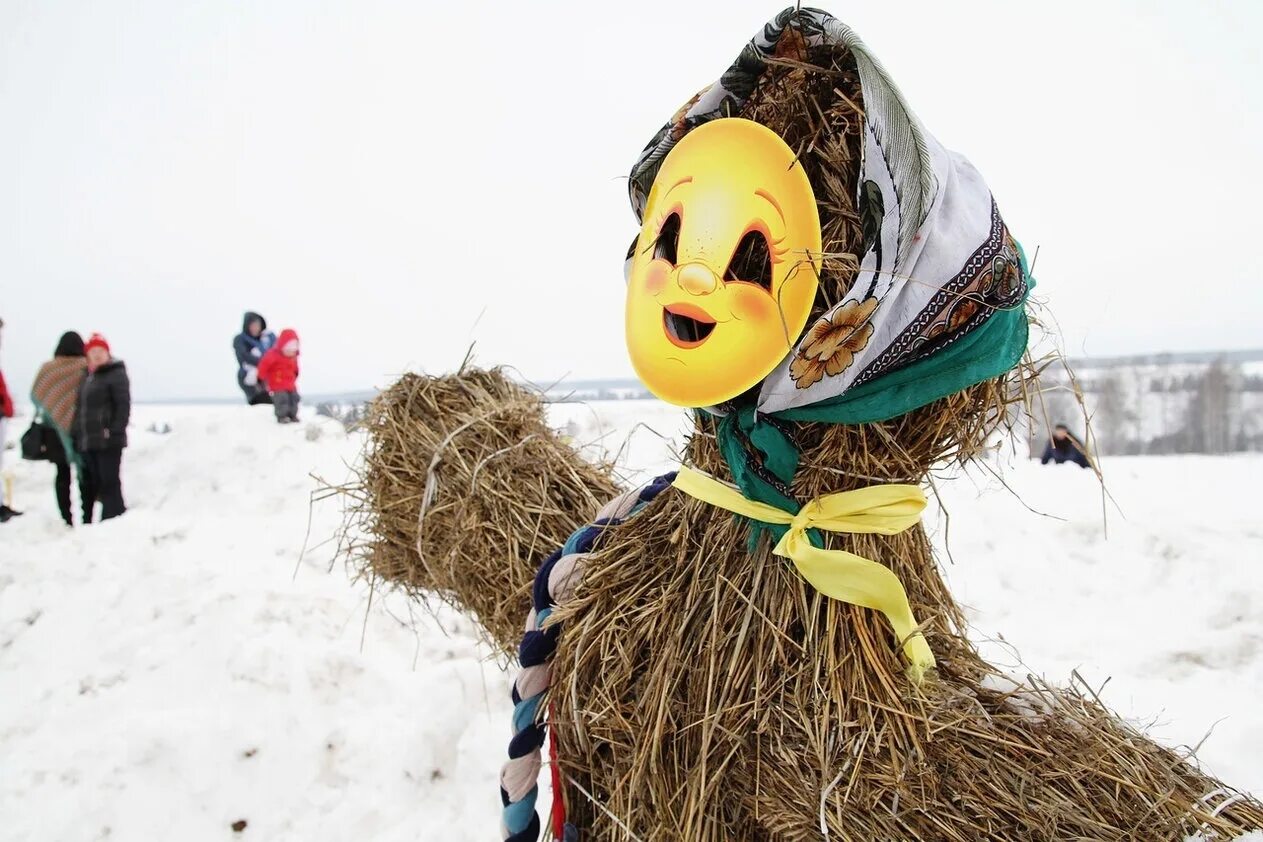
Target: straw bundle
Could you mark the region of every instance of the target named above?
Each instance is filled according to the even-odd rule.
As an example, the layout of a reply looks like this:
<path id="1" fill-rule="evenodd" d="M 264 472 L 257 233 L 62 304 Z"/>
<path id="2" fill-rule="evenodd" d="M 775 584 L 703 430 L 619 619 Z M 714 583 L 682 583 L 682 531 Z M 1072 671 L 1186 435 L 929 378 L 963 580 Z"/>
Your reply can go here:
<path id="1" fill-rule="evenodd" d="M 888 565 L 904 583 L 939 665 L 920 688 L 909 684 L 890 625 L 879 613 L 824 598 L 764 542 L 751 554 L 745 528 L 729 514 L 669 488 L 633 519 L 605 533 L 572 597 L 548 621 L 562 623 L 550 695 L 570 818 L 586 840 L 898 840 L 1177 840 L 1197 831 L 1217 840 L 1263 825 L 1263 806 L 1200 772 L 1188 758 L 1154 743 L 1110 713 L 1089 692 L 1006 678 L 983 660 L 965 635 L 962 613 L 944 584 L 922 527 L 895 536 L 826 534 L 827 543 Z M 798 500 L 884 482 L 925 482 L 933 466 L 973 457 L 1024 396 L 1026 367 L 887 422 L 858 426 L 790 424 L 803 460 L 793 488 Z M 817 189 L 831 260 L 826 260 L 816 312 L 839 298 L 853 277 L 854 209 L 859 87 L 844 52 L 786 57 L 743 111 L 780 132 L 799 153 Z M 732 481 L 715 442 L 713 421 L 698 419 L 687 461 L 724 480 Z"/>
<path id="2" fill-rule="evenodd" d="M 515 652 L 529 603 L 529 588 L 540 557 L 557 547 L 618 490 L 608 467 L 588 463 L 548 425 L 541 396 L 506 377 L 502 371 L 464 368 L 456 374 L 437 378 L 408 373 L 370 402 L 362 423 L 368 442 L 346 532 L 366 541 L 349 547 L 352 560 L 366 576 L 383 579 L 423 599 L 432 594 L 478 617 L 494 645 L 504 654 Z"/>

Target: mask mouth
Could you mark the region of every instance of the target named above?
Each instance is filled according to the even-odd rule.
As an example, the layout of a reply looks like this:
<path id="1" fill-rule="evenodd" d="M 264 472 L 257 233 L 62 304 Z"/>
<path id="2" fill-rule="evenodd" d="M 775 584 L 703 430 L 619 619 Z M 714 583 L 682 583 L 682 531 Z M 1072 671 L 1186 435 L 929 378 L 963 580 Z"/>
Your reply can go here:
<path id="1" fill-rule="evenodd" d="M 664 308 L 663 315 L 664 330 L 669 340 L 678 347 L 687 349 L 699 347 L 710 335 L 716 326 L 716 321 L 699 308 L 688 304 L 674 304 Z"/>

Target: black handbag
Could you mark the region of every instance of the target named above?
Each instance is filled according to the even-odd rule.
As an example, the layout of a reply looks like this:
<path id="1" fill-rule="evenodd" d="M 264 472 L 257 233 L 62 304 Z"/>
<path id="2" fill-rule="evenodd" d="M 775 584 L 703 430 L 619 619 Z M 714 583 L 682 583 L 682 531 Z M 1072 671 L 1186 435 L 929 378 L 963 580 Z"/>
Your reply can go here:
<path id="1" fill-rule="evenodd" d="M 49 434 L 57 435 L 54 430 L 37 421 L 34 421 L 20 439 L 21 455 L 23 459 L 33 461 L 49 461 Z"/>

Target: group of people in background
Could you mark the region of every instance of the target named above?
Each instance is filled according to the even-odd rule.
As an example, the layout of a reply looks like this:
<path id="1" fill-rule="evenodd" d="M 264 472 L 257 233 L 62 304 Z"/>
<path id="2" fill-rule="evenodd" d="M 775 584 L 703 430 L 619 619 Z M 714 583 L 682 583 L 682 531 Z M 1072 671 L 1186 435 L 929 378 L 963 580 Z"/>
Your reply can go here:
<path id="1" fill-rule="evenodd" d="M 23 458 L 52 462 L 55 468 L 54 490 L 60 515 L 68 527 L 75 524 L 71 487 L 77 477 L 81 524 L 93 522 L 99 502 L 101 520 L 114 518 L 126 512 L 122 483 L 122 455 L 128 443 L 127 432 L 131 410 L 130 383 L 124 361 L 113 358 L 108 341 L 95 332 L 86 342 L 74 331 L 63 333 L 51 358 L 39 368 L 30 395 L 35 411 L 34 421 L 21 440 Z M 297 423 L 300 399 L 297 388 L 300 347 L 298 334 L 287 328 L 278 336 L 267 329 L 267 322 L 259 313 L 247 312 L 232 344 L 238 366 L 237 381 L 249 405 L 272 404 L 278 424 Z M 14 401 L 0 372 L 0 475 L 4 466 L 5 426 L 15 413 Z M 22 514 L 13 509 L 6 489 L 0 500 L 0 523 Z"/>
<path id="2" fill-rule="evenodd" d="M 277 421 L 283 424 L 297 422 L 300 397 L 297 390 L 300 344 L 296 330 L 283 329 L 279 337 L 267 329 L 267 323 L 263 316 L 251 311 L 244 314 L 241 332 L 232 340 L 238 367 L 237 381 L 249 405 L 268 404 L 273 405 Z"/>
<path id="3" fill-rule="evenodd" d="M 54 487 L 61 518 L 69 527 L 74 525 L 71 492 L 72 472 L 77 474 L 82 524 L 92 523 L 99 502 L 101 520 L 115 518 L 126 511 L 121 478 L 123 450 L 127 447 L 127 432 L 131 407 L 130 383 L 124 361 L 113 358 L 108 341 L 100 334 L 92 334 L 86 343 L 76 331 L 62 334 L 51 359 L 39 368 L 30 395 L 35 411 L 34 421 L 22 439 L 23 458 L 50 461 L 56 468 Z M 0 388 L 3 392 L 4 419 L 13 417 L 13 402 L 0 374 Z M 20 514 L 5 503 L 0 518 L 5 521 Z"/>

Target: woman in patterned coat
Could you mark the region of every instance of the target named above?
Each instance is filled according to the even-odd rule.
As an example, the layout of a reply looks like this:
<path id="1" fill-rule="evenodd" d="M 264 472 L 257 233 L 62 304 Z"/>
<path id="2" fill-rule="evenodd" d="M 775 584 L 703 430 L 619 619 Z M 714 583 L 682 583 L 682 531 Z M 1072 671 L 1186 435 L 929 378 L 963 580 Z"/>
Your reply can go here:
<path id="1" fill-rule="evenodd" d="M 31 397 L 45 427 L 53 433 L 45 443 L 49 460 L 56 466 L 55 491 L 59 510 L 62 518 L 68 526 L 73 526 L 70 489 L 72 464 L 77 471 L 84 524 L 90 521 L 93 495 L 80 456 L 73 443 L 73 431 L 79 392 L 87 371 L 83 338 L 72 330 L 63 334 L 57 345 L 53 359 L 43 364 L 39 370 L 32 388 Z"/>

